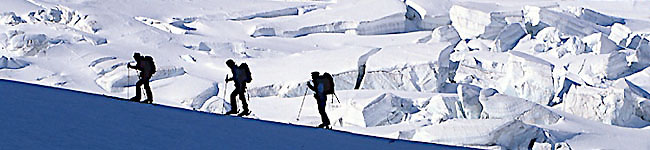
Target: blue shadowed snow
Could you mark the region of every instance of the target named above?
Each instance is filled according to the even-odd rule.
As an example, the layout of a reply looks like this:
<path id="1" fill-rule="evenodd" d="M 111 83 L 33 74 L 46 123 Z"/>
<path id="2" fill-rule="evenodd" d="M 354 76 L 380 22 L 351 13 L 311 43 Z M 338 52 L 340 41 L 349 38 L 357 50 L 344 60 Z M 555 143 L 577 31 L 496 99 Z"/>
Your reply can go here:
<path id="1" fill-rule="evenodd" d="M 405 149 L 468 149 L 459 147 L 387 139 L 360 135 L 343 132 L 250 119 L 211 114 L 164 106 L 157 106 L 124 101 L 119 101 L 103 96 L 62 89 L 29 84 L 5 80 L 0 80 L 0 145 L 0 149 L 325 149 L 332 150 L 355 149 L 388 149 L 392 150 Z"/>

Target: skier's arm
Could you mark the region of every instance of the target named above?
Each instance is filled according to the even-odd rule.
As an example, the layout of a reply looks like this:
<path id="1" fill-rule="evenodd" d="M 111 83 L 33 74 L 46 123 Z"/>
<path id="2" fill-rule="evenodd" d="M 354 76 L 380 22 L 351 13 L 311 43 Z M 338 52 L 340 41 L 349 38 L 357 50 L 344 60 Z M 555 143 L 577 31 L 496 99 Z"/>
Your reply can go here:
<path id="1" fill-rule="evenodd" d="M 308 88 L 312 90 L 312 91 L 316 91 L 316 89 L 313 85 L 312 86 L 310 82 L 307 82 L 307 84 Z"/>
<path id="2" fill-rule="evenodd" d="M 231 77 L 232 78 L 226 78 L 225 81 L 227 82 L 235 80 Z"/>
<path id="3" fill-rule="evenodd" d="M 138 70 L 143 70 L 143 68 L 137 64 L 135 66 L 128 64 L 127 67 L 130 68 Z"/>

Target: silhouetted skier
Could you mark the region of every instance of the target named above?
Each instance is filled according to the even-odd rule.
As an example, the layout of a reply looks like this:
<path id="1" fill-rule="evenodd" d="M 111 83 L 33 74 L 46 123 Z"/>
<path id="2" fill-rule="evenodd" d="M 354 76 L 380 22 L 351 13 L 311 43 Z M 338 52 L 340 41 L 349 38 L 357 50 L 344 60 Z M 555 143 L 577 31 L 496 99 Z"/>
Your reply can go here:
<path id="1" fill-rule="evenodd" d="M 141 98 L 141 86 L 144 85 L 144 88 L 147 95 L 147 99 L 141 102 L 146 103 L 151 103 L 153 102 L 153 98 L 151 90 L 149 85 L 149 81 L 156 70 L 155 65 L 151 56 L 141 56 L 139 52 L 138 54 L 136 51 L 133 56 L 136 62 L 136 66 L 131 66 L 129 63 L 126 67 L 134 69 L 141 71 L 139 75 L 140 79 L 136 82 L 136 88 L 137 86 L 135 98 L 134 97 L 129 100 L 140 102 Z"/>
<path id="2" fill-rule="evenodd" d="M 319 72 L 312 72 L 311 74 L 313 85 L 312 84 L 308 82 L 307 85 L 311 90 L 315 92 L 314 96 L 317 101 L 319 114 L 321 115 L 322 123 L 317 127 L 321 128 L 326 127 L 330 125 L 330 122 L 327 115 L 325 110 L 326 106 L 327 98 L 326 94 L 333 94 L 334 92 L 334 85 L 332 76 L 328 73 L 325 73 L 321 76 Z"/>
<path id="3" fill-rule="evenodd" d="M 242 116 L 249 115 L 250 113 L 247 102 L 245 98 L 246 83 L 250 83 L 252 80 L 250 71 L 246 63 L 242 63 L 241 65 L 237 66 L 233 60 L 231 59 L 226 61 L 226 65 L 230 68 L 233 75 L 234 76 L 225 80 L 226 82 L 233 81 L 235 82 L 235 90 L 231 93 L 230 98 L 231 110 L 225 113 L 226 115 L 235 114 L 237 113 L 237 108 L 236 97 L 239 96 L 239 98 L 242 102 L 243 110 L 238 116 Z"/>

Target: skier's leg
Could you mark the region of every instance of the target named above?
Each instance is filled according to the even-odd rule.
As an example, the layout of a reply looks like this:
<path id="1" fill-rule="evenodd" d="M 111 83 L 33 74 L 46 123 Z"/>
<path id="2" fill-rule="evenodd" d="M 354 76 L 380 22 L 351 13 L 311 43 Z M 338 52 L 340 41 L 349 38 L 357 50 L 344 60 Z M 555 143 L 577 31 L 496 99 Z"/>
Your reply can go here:
<path id="1" fill-rule="evenodd" d="M 143 82 L 145 83 L 143 83 L 145 91 L 147 95 L 147 99 L 145 101 L 149 102 L 147 103 L 152 103 L 153 99 L 152 93 L 151 89 L 149 85 L 149 79 L 142 79 L 144 80 Z"/>
<path id="2" fill-rule="evenodd" d="M 326 106 L 326 97 L 322 95 L 319 95 L 317 101 L 318 105 L 318 109 L 319 113 L 321 116 L 322 122 L 321 127 L 324 126 L 330 125 L 330 122 L 327 115 L 325 110 Z"/>
<path id="3" fill-rule="evenodd" d="M 245 113 L 246 112 L 249 110 L 248 107 L 248 106 L 245 94 L 245 89 L 243 88 L 238 89 L 241 90 L 238 93 L 239 98 L 242 102 L 242 106 Z"/>
<path id="4" fill-rule="evenodd" d="M 225 113 L 228 114 L 233 114 L 237 113 L 237 105 L 236 96 L 238 95 L 237 93 L 238 89 L 236 86 L 235 91 L 234 89 L 230 95 L 230 98 L 231 110 Z"/>
<path id="5" fill-rule="evenodd" d="M 131 99 L 131 100 L 136 101 L 140 101 L 141 97 L 141 87 L 143 84 L 143 79 L 141 79 L 137 81 L 136 84 L 136 93 L 134 97 L 132 98 Z"/>

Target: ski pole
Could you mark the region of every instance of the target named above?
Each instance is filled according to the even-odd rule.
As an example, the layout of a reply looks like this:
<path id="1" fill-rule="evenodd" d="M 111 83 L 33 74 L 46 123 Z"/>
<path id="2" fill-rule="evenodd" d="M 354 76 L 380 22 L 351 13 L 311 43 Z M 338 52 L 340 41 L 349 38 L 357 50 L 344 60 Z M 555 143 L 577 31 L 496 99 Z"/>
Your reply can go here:
<path id="1" fill-rule="evenodd" d="M 130 98 L 130 92 L 128 88 L 130 83 L 130 68 L 128 66 L 130 65 L 130 61 L 129 64 L 128 62 L 126 66 L 127 68 L 127 82 L 125 86 L 125 87 L 127 91 L 127 99 Z"/>
<path id="2" fill-rule="evenodd" d="M 226 113 L 225 112 L 225 104 L 226 100 L 227 86 L 228 80 L 227 82 L 228 76 L 227 74 L 226 76 L 226 80 L 224 84 L 224 89 L 223 94 L 224 92 L 223 96 L 224 94 L 223 98 L 224 96 L 223 100 L 224 99 L 222 103 L 222 114 Z"/>
<path id="3" fill-rule="evenodd" d="M 333 94 L 336 98 L 338 103 L 340 103 L 340 101 L 336 94 L 335 93 Z M 333 104 L 333 99 L 332 102 Z"/>
<path id="4" fill-rule="evenodd" d="M 299 113 L 296 120 L 299 121 L 299 118 L 304 104 L 305 98 L 307 93 L 308 87 L 306 87 L 304 95 L 302 101 L 300 108 Z"/>

